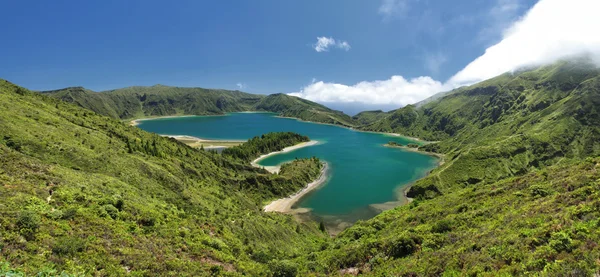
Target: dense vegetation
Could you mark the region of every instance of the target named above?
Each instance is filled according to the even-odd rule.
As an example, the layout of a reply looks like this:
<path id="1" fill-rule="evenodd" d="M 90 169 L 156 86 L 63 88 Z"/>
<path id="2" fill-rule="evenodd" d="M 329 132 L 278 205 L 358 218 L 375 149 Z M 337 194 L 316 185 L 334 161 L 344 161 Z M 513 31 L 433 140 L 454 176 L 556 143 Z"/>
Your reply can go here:
<path id="1" fill-rule="evenodd" d="M 307 142 L 311 140 L 306 136 L 304 136 L 291 132 L 276 132 L 272 133 L 269 133 L 249 139 L 246 143 L 236 146 L 224 149 L 222 155 L 245 161 L 250 161 L 255 159 L 264 154 L 283 150 L 286 147 L 292 146 L 303 142 Z"/>
<path id="2" fill-rule="evenodd" d="M 236 91 L 196 88 L 171 87 L 160 85 L 148 87 L 136 86 L 97 93 L 80 87 L 74 87 L 51 91 L 41 92 L 64 101 L 75 103 L 80 106 L 113 118 L 128 119 L 142 118 L 152 116 L 187 115 L 207 115 L 222 114 L 230 112 L 255 111 L 273 112 L 286 117 L 292 117 L 308 121 L 354 126 L 353 119 L 341 112 L 332 110 L 322 105 L 296 97 L 283 94 L 257 95 Z"/>
<path id="3" fill-rule="evenodd" d="M 266 150 L 263 137 L 242 147 L 238 158 L 193 149 L 173 140 L 157 136 L 69 104 L 33 93 L 5 82 L 0 84 L 0 152 L 0 232 L 0 274 L 16 267 L 29 273 L 52 270 L 107 275 L 137 274 L 208 275 L 308 276 L 356 274 L 371 276 L 507 276 L 516 275 L 567 276 L 592 276 L 600 274 L 600 110 L 600 69 L 582 62 L 560 62 L 553 65 L 506 74 L 472 86 L 458 89 L 423 102 L 387 113 L 369 112 L 352 119 L 366 124 L 368 130 L 400 133 L 438 142 L 421 145 L 419 149 L 445 154 L 445 163 L 414 184 L 408 195 L 415 198 L 411 204 L 387 211 L 370 220 L 359 222 L 330 239 L 313 223 L 298 224 L 291 216 L 262 213 L 261 208 L 267 201 L 296 191 L 319 174 L 321 162 L 316 158 L 299 160 L 282 167 L 280 174 L 273 175 L 248 165 L 248 160 Z"/>
<path id="4" fill-rule="evenodd" d="M 387 117 L 369 125 L 370 130 L 397 132 L 440 142 L 425 145 L 418 148 L 445 154 L 445 163 L 412 187 L 407 195 L 417 198 L 413 203 L 384 213 L 368 221 L 359 223 L 341 233 L 324 252 L 306 257 L 320 262 L 322 272 L 362 272 L 366 275 L 383 276 L 393 273 L 402 276 L 460 276 L 465 275 L 514 276 L 537 273 L 546 276 L 590 276 L 600 274 L 600 230 L 600 205 L 598 201 L 600 194 L 600 112 L 600 71 L 594 66 L 579 62 L 560 62 L 550 66 L 503 75 L 470 87 L 461 88 L 417 106 L 410 106 L 391 112 Z"/>
<path id="5" fill-rule="evenodd" d="M 520 177 L 509 178 L 501 181 L 462 188 L 427 201 L 414 201 L 410 204 L 381 214 L 371 220 L 358 223 L 343 232 L 329 245 L 327 250 L 306 257 L 320 262 L 323 272 L 337 273 L 341 270 L 360 272 L 374 276 L 436 276 L 519 276 L 537 274 L 544 276 L 593 276 L 599 272 L 600 238 L 600 159 L 589 159 L 584 161 L 549 167 Z"/>
<path id="6" fill-rule="evenodd" d="M 295 264 L 288 260 L 301 254 L 317 250 L 327 238 L 314 223 L 298 223 L 289 216 L 261 212 L 264 203 L 293 193 L 319 176 L 321 164 L 317 159 L 298 160 L 286 166 L 276 175 L 224 156 L 191 148 L 175 140 L 148 133 L 121 122 L 46 96 L 0 81 L 0 230 L 0 268 L 8 272 L 8 265 L 30 274 L 50 271 L 112 276 L 123 275 L 128 272 L 133 275 L 190 275 L 229 274 L 264 275 L 278 270 L 294 268 Z"/>

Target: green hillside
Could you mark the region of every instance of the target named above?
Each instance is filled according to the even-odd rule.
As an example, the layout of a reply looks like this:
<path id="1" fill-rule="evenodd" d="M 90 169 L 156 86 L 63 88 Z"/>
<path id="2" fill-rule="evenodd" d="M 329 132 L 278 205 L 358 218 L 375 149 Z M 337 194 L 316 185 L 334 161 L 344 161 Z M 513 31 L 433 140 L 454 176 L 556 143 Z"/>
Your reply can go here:
<path id="1" fill-rule="evenodd" d="M 341 233 L 328 249 L 316 255 L 328 272 L 362 272 L 366 275 L 383 276 L 393 273 L 399 276 L 518 276 L 539 273 L 543 276 L 592 276 L 599 273 L 600 206 L 598 201 L 600 194 L 600 143 L 600 70 L 588 64 L 575 62 L 560 62 L 553 65 L 499 76 L 473 86 L 459 89 L 419 107 L 407 106 L 370 125 L 367 130 L 394 132 L 439 141 L 419 148 L 445 154 L 445 163 L 412 186 L 407 195 L 418 199 L 409 205 L 385 212 L 371 220 L 357 224 Z"/>
<path id="2" fill-rule="evenodd" d="M 131 119 L 155 116 L 184 115 L 211 115 L 231 112 L 254 111 L 264 111 L 277 113 L 282 116 L 296 118 L 307 121 L 354 126 L 353 119 L 341 112 L 332 110 L 322 105 L 296 97 L 283 94 L 257 95 L 236 91 L 196 88 L 171 87 L 159 85 L 148 87 L 136 86 L 97 93 L 80 87 L 75 87 L 43 92 L 43 93 L 94 111 L 100 114 L 121 119 Z"/>
<path id="3" fill-rule="evenodd" d="M 403 276 L 594 276 L 600 274 L 600 118 L 600 69 L 581 62 L 560 62 L 553 65 L 506 74 L 469 87 L 460 88 L 424 103 L 389 112 L 366 112 L 352 119 L 367 124 L 367 130 L 399 133 L 433 141 L 418 148 L 443 154 L 445 163 L 414 184 L 407 194 L 416 200 L 365 221 L 360 221 L 331 239 L 314 222 L 298 223 L 293 217 L 261 212 L 261 207 L 270 200 L 293 193 L 320 174 L 321 162 L 315 158 L 295 161 L 275 176 L 249 165 L 247 161 L 259 153 L 307 139 L 300 136 L 285 133 L 261 136 L 226 155 L 193 149 L 177 141 L 151 134 L 112 118 L 39 94 L 33 93 L 4 81 L 0 83 L 0 208 L 0 275 L 10 271 L 81 273 L 103 276 L 126 275 L 249 276 L 324 276 L 328 275 Z M 270 95 L 251 105 L 282 113 L 290 109 L 301 115 L 304 110 L 293 108 L 304 101 L 282 95 Z M 113 104 L 90 100 L 95 108 L 108 110 Z M 323 119 L 319 105 L 310 115 Z"/>
<path id="4" fill-rule="evenodd" d="M 424 146 L 425 150 L 447 154 L 447 162 L 427 178 L 419 182 L 411 192 L 411 196 L 429 196 L 456 188 L 483 182 L 488 182 L 525 173 L 540 166 L 554 164 L 566 159 L 581 158 L 600 155 L 600 145 L 596 143 L 600 138 L 600 118 L 597 110 L 600 103 L 600 70 L 586 63 L 572 62 L 560 62 L 553 65 L 512 74 L 508 73 L 472 86 L 459 89 L 441 98 L 418 107 L 410 106 L 394 111 L 387 117 L 365 128 L 374 131 L 394 132 L 440 142 Z"/>
<path id="5" fill-rule="evenodd" d="M 262 206 L 270 200 L 292 194 L 319 176 L 321 164 L 317 159 L 298 160 L 275 175 L 214 153 L 193 149 L 175 140 L 148 133 L 117 120 L 98 115 L 90 111 L 16 86 L 2 80 L 0 84 L 0 227 L 0 260 L 31 274 L 41 271 L 79 273 L 102 276 L 135 275 L 178 275 L 201 276 L 220 271 L 233 275 L 264 275 L 291 258 L 318 249 L 326 237 L 315 224 L 299 224 L 289 216 L 262 212 Z"/>

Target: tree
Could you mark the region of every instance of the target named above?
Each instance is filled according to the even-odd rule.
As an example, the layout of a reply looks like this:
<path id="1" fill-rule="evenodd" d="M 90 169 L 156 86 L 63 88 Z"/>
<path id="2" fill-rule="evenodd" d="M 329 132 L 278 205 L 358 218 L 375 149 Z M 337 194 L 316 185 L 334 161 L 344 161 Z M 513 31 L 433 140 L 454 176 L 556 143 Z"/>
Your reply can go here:
<path id="1" fill-rule="evenodd" d="M 319 225 L 319 230 L 323 232 L 327 231 L 326 230 L 326 228 L 323 221 L 321 221 Z"/>

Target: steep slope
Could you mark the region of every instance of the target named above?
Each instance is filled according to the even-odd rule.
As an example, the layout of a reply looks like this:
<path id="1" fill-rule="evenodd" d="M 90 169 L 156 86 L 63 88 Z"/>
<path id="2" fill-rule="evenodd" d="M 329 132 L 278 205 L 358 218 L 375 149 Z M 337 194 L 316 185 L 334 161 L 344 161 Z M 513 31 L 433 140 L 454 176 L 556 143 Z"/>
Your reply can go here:
<path id="1" fill-rule="evenodd" d="M 360 222 L 343 232 L 323 251 L 307 256 L 304 261 L 307 267 L 311 267 L 311 260 L 315 260 L 322 266 L 321 271 L 333 274 L 341 272 L 360 272 L 362 276 L 596 276 L 600 271 L 600 248 L 598 244 L 600 237 L 600 158 L 590 159 L 583 161 L 569 162 L 559 166 L 551 166 L 537 172 L 488 184 L 481 184 L 455 190 L 431 200 L 419 201 L 385 212 L 366 222 Z"/>
<path id="2" fill-rule="evenodd" d="M 449 189 L 485 181 L 493 181 L 523 173 L 543 165 L 549 165 L 565 159 L 600 155 L 600 147 L 596 142 L 600 137 L 598 106 L 600 102 L 600 70 L 586 63 L 564 61 L 553 65 L 531 70 L 502 75 L 470 87 L 462 88 L 420 107 L 408 106 L 393 112 L 390 116 L 368 126 L 367 130 L 395 132 L 441 142 L 422 147 L 426 150 L 447 154 L 447 162 L 426 179 L 419 182 L 411 191 L 412 196 L 422 196 L 440 193 Z"/>
<path id="3" fill-rule="evenodd" d="M 160 137 L 62 101 L 32 92 L 0 79 L 0 233 L 0 266 L 5 267 L 4 260 L 28 273 L 53 270 L 104 276 L 135 275 L 181 275 L 200 276 L 212 274 L 247 275 L 265 275 L 283 265 L 292 270 L 295 265 L 285 260 L 318 248 L 327 237 L 314 224 L 299 224 L 289 216 L 262 213 L 262 203 L 291 194 L 319 175 L 321 163 L 314 159 L 298 160 L 277 175 L 273 175 L 244 163 L 213 153 L 194 149 L 172 139 Z"/>
<path id="4" fill-rule="evenodd" d="M 103 115 L 115 118 L 127 119 L 140 118 L 151 116 L 182 115 L 207 115 L 246 111 L 264 111 L 278 113 L 282 116 L 297 118 L 303 120 L 324 123 L 339 124 L 347 126 L 353 126 L 353 119 L 341 112 L 332 110 L 322 105 L 303 99 L 283 94 L 263 95 L 257 95 L 236 91 L 195 88 L 185 88 L 157 85 L 149 87 L 131 87 L 97 93 L 80 87 L 69 88 L 58 90 L 41 92 L 61 100 L 74 103 Z"/>
<path id="5" fill-rule="evenodd" d="M 446 154 L 445 163 L 412 186 L 407 195 L 418 198 L 409 205 L 393 209 L 365 222 L 361 222 L 342 232 L 328 248 L 311 258 L 320 262 L 323 272 L 360 272 L 370 276 L 394 275 L 405 276 L 514 276 L 538 274 L 542 276 L 593 276 L 600 273 L 599 222 L 600 212 L 600 143 L 600 70 L 587 63 L 563 61 L 549 66 L 502 75 L 473 86 L 459 89 L 419 107 L 410 106 L 394 111 L 387 117 L 369 126 L 371 130 L 396 132 L 439 141 L 419 148 Z"/>

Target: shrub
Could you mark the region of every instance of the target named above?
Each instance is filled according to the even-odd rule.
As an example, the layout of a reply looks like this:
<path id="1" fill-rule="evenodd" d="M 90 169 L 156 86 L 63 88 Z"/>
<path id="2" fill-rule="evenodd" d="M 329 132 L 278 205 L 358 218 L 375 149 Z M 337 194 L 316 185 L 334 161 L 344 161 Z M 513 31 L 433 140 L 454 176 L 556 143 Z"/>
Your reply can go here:
<path id="1" fill-rule="evenodd" d="M 452 230 L 452 227 L 453 223 L 451 220 L 443 219 L 444 220 L 437 221 L 432 228 L 432 232 L 437 233 L 444 233 Z"/>
<path id="2" fill-rule="evenodd" d="M 103 210 L 113 219 L 116 219 L 118 215 L 119 211 L 117 208 L 110 204 L 107 204 L 102 206 Z"/>
<path id="3" fill-rule="evenodd" d="M 558 233 L 553 233 L 549 242 L 550 247 L 551 247 L 558 252 L 570 252 L 572 249 L 572 240 L 568 234 L 564 232 L 556 232 Z"/>
<path id="4" fill-rule="evenodd" d="M 57 241 L 52 248 L 52 252 L 57 255 L 62 256 L 72 256 L 77 253 L 84 251 L 86 245 L 85 241 L 79 238 L 75 237 L 60 237 Z"/>
<path id="5" fill-rule="evenodd" d="M 271 271 L 274 277 L 292 277 L 296 276 L 298 271 L 298 267 L 296 263 L 286 260 L 278 261 L 280 260 L 274 260 L 269 263 L 269 268 Z"/>
<path id="6" fill-rule="evenodd" d="M 419 237 L 404 235 L 402 235 L 389 241 L 386 246 L 387 251 L 387 255 L 395 258 L 399 258 L 407 256 L 413 253 L 418 249 L 418 244 L 422 241 Z"/>
<path id="7" fill-rule="evenodd" d="M 40 216 L 36 213 L 32 211 L 24 211 L 19 214 L 15 225 L 19 228 L 20 233 L 28 239 L 32 239 L 36 234 L 38 229 L 41 222 Z"/>

